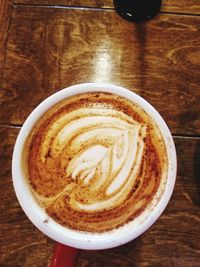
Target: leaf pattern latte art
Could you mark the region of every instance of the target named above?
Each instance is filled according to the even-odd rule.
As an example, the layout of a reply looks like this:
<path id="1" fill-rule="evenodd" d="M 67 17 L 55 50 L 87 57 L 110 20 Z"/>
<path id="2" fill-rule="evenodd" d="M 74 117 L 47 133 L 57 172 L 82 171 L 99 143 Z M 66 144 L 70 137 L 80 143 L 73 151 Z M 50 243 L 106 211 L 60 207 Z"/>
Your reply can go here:
<path id="1" fill-rule="evenodd" d="M 32 191 L 38 202 L 54 220 L 65 226 L 79 230 L 95 232 L 99 232 L 116 228 L 137 216 L 149 205 L 159 186 L 165 164 L 166 158 L 161 158 L 162 150 L 164 144 L 158 130 L 148 116 L 137 106 L 122 98 L 105 93 L 91 93 L 89 100 L 86 94 L 80 95 L 64 101 L 45 114 L 36 125 L 27 143 L 27 170 Z M 154 145 L 159 141 L 159 149 Z"/>

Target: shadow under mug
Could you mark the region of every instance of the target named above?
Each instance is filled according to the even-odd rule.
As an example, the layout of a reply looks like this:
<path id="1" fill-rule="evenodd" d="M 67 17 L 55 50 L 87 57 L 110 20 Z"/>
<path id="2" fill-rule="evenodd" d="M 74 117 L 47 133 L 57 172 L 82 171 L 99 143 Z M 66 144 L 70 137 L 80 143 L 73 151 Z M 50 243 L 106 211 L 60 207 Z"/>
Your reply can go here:
<path id="1" fill-rule="evenodd" d="M 36 107 L 26 120 L 18 135 L 13 152 L 12 169 L 12 175 L 15 192 L 21 206 L 28 217 L 37 228 L 49 237 L 58 242 L 54 254 L 53 259 L 51 263 L 51 267 L 73 267 L 78 253 L 78 249 L 83 249 L 96 250 L 116 247 L 124 244 L 136 238 L 146 231 L 160 216 L 169 202 L 171 196 L 175 185 L 177 165 L 176 152 L 172 136 L 165 122 L 155 108 L 140 96 L 122 87 L 110 84 L 96 83 L 86 83 L 72 86 L 59 91 L 46 99 Z M 25 141 L 35 124 L 44 113 L 50 108 L 62 100 L 78 94 L 92 92 L 106 92 L 115 94 L 123 97 L 137 104 L 145 110 L 153 119 L 161 131 L 166 146 L 168 161 L 168 173 L 166 186 L 161 198 L 152 211 L 148 212 L 148 216 L 144 213 L 143 219 L 139 217 L 121 227 L 118 228 L 113 231 L 98 234 L 90 233 L 84 233 L 72 230 L 62 226 L 49 217 L 45 212 L 38 204 L 33 196 L 25 174 L 22 169 L 23 153 L 23 148 Z"/>

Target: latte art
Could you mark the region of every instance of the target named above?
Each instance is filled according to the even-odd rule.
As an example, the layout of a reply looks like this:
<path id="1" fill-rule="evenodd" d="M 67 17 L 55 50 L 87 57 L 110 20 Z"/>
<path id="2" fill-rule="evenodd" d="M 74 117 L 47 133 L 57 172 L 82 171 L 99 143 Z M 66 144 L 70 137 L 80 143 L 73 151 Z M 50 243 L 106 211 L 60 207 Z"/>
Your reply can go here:
<path id="1" fill-rule="evenodd" d="M 120 226 L 139 215 L 144 209 L 148 208 L 160 185 L 166 183 L 167 161 L 163 139 L 159 131 L 151 118 L 140 108 L 135 104 L 121 97 L 106 93 L 95 93 L 83 94 L 69 98 L 58 104 L 47 112 L 36 125 L 26 144 L 27 170 L 30 184 L 34 195 L 39 204 L 44 208 L 49 215 L 59 223 L 72 229 L 94 232 L 100 232 L 113 229 Z"/>

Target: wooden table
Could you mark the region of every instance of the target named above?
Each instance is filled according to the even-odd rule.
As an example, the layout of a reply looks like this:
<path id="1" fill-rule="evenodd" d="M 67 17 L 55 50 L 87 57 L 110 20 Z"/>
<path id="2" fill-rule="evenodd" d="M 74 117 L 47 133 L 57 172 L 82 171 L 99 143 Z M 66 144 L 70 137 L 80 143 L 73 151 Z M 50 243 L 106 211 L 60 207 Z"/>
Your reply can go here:
<path id="1" fill-rule="evenodd" d="M 46 267 L 50 261 L 55 242 L 45 236 L 35 228 L 25 215 L 16 198 L 13 188 L 11 176 L 11 163 L 13 147 L 19 130 L 29 113 L 44 99 L 51 94 L 70 85 L 86 82 L 108 82 L 126 87 L 142 96 L 152 104 L 160 113 L 166 121 L 173 135 L 177 151 L 178 161 L 178 170 L 176 186 L 171 200 L 163 214 L 155 224 L 144 235 L 129 243 L 117 248 L 100 251 L 81 251 L 76 266 L 83 267 L 135 266 L 170 267 L 200 267 L 200 85 L 200 0 L 164 0 L 161 12 L 156 18 L 148 22 L 136 24 L 125 21 L 114 12 L 112 0 L 0 0 L 0 81 L 1 85 L 0 96 L 0 225 L 1 232 L 0 239 L 0 266 Z"/>

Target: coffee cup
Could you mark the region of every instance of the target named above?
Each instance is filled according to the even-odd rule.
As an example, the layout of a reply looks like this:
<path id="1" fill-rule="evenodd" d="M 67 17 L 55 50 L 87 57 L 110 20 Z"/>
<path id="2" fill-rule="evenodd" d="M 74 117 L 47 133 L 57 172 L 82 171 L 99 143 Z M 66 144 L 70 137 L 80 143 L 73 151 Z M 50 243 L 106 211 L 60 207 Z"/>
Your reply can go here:
<path id="1" fill-rule="evenodd" d="M 46 235 L 59 243 L 79 249 L 83 249 L 96 250 L 116 247 L 124 244 L 138 237 L 152 226 L 162 213 L 166 207 L 169 201 L 173 191 L 175 183 L 177 165 L 176 152 L 172 136 L 164 120 L 151 104 L 138 95 L 129 90 L 116 85 L 96 83 L 87 83 L 71 86 L 59 91 L 46 99 L 33 110 L 23 125 L 20 131 L 15 144 L 12 163 L 12 173 L 14 188 L 19 202 L 26 215 L 37 228 Z M 125 101 L 131 102 L 143 110 L 152 120 L 161 134 L 167 158 L 165 171 L 165 179 L 162 185 L 159 184 L 157 191 L 151 200 L 151 205 L 143 210 L 131 219 L 124 221 L 126 222 L 115 226 L 110 229 L 104 229 L 102 225 L 102 231 L 96 231 L 91 228 L 74 228 L 70 226 L 62 224 L 57 217 L 51 216 L 39 202 L 33 192 L 36 185 L 32 186 L 34 182 L 30 184 L 24 161 L 26 157 L 25 147 L 30 136 L 37 122 L 41 120 L 41 117 L 54 107 L 58 107 L 62 109 L 62 101 L 68 99 L 81 95 L 88 95 L 88 102 L 92 94 L 96 94 L 96 99 L 99 98 L 99 94 L 117 97 L 125 99 Z M 107 151 L 96 144 L 94 151 L 90 149 L 90 155 L 93 159 L 97 155 L 106 155 Z M 119 142 L 123 142 L 123 140 L 129 140 L 124 137 L 128 130 L 124 130 L 123 135 Z M 78 162 L 78 158 L 77 161 L 73 161 L 70 166 Z M 138 131 L 139 126 L 136 126 L 134 131 Z M 74 175 L 75 182 L 79 179 Z M 68 134 L 69 128 L 64 133 Z M 80 158 L 86 155 L 82 153 Z M 128 210 L 132 210 L 130 205 Z M 118 127 L 124 127 L 122 124 Z M 119 140 L 118 136 L 115 140 Z M 104 209 L 108 208 L 105 205 Z M 138 136 L 141 134 L 138 132 Z"/>

